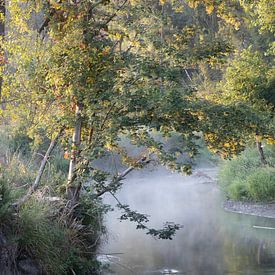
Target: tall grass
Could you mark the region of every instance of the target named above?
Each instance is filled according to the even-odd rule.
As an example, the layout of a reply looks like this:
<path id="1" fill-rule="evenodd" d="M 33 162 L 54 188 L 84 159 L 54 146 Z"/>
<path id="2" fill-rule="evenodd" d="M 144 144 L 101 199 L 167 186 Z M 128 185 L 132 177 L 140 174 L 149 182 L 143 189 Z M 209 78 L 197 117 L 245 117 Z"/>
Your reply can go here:
<path id="1" fill-rule="evenodd" d="M 30 151 L 31 144 L 26 145 L 26 141 L 30 142 L 30 140 L 24 137 L 22 141 L 22 147 L 20 138 L 16 137 L 16 143 L 13 139 L 13 136 L 7 132 L 0 129 L 0 156 L 4 158 L 0 165 L 0 234 L 4 235 L 8 245 L 15 247 L 14 254 L 11 258 L 16 264 L 25 259 L 31 259 L 44 274 L 94 274 L 93 271 L 99 269 L 99 264 L 95 259 L 95 252 L 98 244 L 98 240 L 103 230 L 101 223 L 104 210 L 100 201 L 95 201 L 87 199 L 82 199 L 76 209 L 78 215 L 72 218 L 71 213 L 67 213 L 65 203 L 62 198 L 62 193 L 59 193 L 61 187 L 66 181 L 66 176 L 68 165 L 68 161 L 64 160 L 62 152 L 59 148 L 56 148 L 53 154 L 49 159 L 47 165 L 41 184 L 41 188 L 33 194 L 32 198 L 17 211 L 13 211 L 12 204 L 25 193 L 33 182 L 39 167 L 39 161 L 44 151 Z M 57 201 L 52 203 L 48 198 L 52 196 L 61 198 Z"/>

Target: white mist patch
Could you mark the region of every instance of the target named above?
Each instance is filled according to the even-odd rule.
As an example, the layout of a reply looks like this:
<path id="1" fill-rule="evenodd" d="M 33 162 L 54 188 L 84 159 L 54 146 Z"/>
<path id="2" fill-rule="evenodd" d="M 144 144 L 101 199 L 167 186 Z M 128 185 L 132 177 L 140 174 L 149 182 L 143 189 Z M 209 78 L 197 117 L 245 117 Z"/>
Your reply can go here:
<path id="1" fill-rule="evenodd" d="M 156 240 L 141 230 L 136 230 L 136 225 L 130 222 L 118 220 L 121 214 L 118 209 L 108 214 L 106 218 L 106 223 L 109 234 L 109 242 L 101 247 L 101 252 L 106 254 L 121 253 L 119 264 L 114 263 L 110 266 L 114 273 L 119 275 L 140 274 L 224 274 L 229 270 L 239 270 L 255 263 L 254 255 L 251 251 L 251 259 L 238 262 L 231 266 L 234 261 L 235 257 L 247 257 L 245 250 L 258 245 L 257 241 L 247 237 L 244 244 L 244 236 L 249 236 L 248 232 L 256 222 L 246 217 L 246 221 L 242 219 L 236 221 L 236 216 L 225 213 L 221 207 L 222 199 L 220 191 L 215 182 L 217 172 L 216 168 L 202 168 L 195 170 L 192 176 L 183 176 L 177 173 L 173 173 L 162 167 L 135 171 L 126 178 L 122 189 L 118 192 L 117 197 L 122 204 L 128 204 L 131 209 L 151 216 L 147 227 L 161 228 L 166 221 L 180 224 L 184 227 L 177 233 L 173 240 Z M 104 199 L 107 204 L 115 205 L 116 201 L 110 196 L 106 194 Z M 171 273 L 173 270 L 179 273 Z M 162 273 L 170 271 L 170 273 Z"/>

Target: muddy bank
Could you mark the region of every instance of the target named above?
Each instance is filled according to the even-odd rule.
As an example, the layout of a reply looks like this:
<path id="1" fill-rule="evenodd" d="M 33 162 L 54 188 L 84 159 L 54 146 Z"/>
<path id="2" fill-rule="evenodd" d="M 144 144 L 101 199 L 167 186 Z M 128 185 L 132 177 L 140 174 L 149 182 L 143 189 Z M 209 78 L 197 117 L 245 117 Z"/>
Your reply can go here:
<path id="1" fill-rule="evenodd" d="M 243 202 L 228 200 L 223 203 L 223 208 L 227 211 L 233 212 L 236 213 L 244 214 L 257 216 L 269 218 L 275 218 L 275 203 L 263 204 L 265 203 L 257 203 Z"/>

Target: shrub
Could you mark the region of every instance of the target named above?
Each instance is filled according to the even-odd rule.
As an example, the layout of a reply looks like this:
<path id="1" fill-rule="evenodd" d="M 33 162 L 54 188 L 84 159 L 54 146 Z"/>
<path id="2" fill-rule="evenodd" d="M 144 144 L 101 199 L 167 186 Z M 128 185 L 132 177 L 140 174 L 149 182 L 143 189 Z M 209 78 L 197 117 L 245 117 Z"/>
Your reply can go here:
<path id="1" fill-rule="evenodd" d="M 235 158 L 231 160 L 224 161 L 220 168 L 219 175 L 219 181 L 223 187 L 225 187 L 232 184 L 236 179 L 241 180 L 241 181 L 246 179 L 247 174 L 254 170 L 256 167 L 260 167 L 261 163 L 257 153 L 255 149 L 247 148 L 242 154 Z"/>
<path id="2" fill-rule="evenodd" d="M 233 183 L 229 185 L 227 189 L 227 192 L 230 198 L 234 200 L 241 200 L 245 199 L 249 197 L 247 186 L 248 185 L 244 182 L 246 181 L 238 180 L 236 180 L 232 182 Z"/>
<path id="3" fill-rule="evenodd" d="M 25 259 L 31 259 L 43 270 L 44 274 L 95 274 L 91 271 L 99 269 L 99 263 L 94 259 L 99 237 L 102 233 L 101 218 L 104 211 L 103 205 L 99 200 L 96 204 L 93 200 L 80 201 L 77 210 L 77 217 L 71 218 L 69 213 L 64 212 L 65 207 L 61 201 L 53 203 L 44 198 L 49 192 L 55 196 L 58 196 L 49 185 L 54 185 L 54 182 L 64 178 L 64 173 L 52 165 L 48 175 L 43 177 L 44 188 L 39 192 L 34 193 L 31 199 L 16 212 L 10 206 L 20 197 L 25 193 L 29 185 L 24 183 L 32 183 L 37 171 L 37 167 L 27 162 L 17 155 L 12 157 L 11 161 L 1 168 L 3 172 L 0 176 L 0 230 L 10 244 L 16 248 L 12 257 L 15 263 Z"/>
<path id="4" fill-rule="evenodd" d="M 100 216 L 96 224 L 94 219 L 92 224 L 83 224 L 81 220 L 75 219 L 70 219 L 64 210 L 64 205 L 55 203 L 50 203 L 38 196 L 33 196 L 16 214 L 12 213 L 9 206 L 12 201 L 5 191 L 5 204 L 0 202 L 0 215 L 1 221 L 0 226 L 1 232 L 5 233 L 6 239 L 18 249 L 14 254 L 13 262 L 19 262 L 24 259 L 29 258 L 43 270 L 43 274 L 88 274 L 95 274 L 91 272 L 99 269 L 100 265 L 93 257 L 96 248 L 95 241 L 100 235 L 98 223 L 102 221 Z"/>
<path id="5" fill-rule="evenodd" d="M 267 167 L 268 168 L 259 168 L 257 169 L 251 174 L 246 178 L 249 194 L 253 200 L 258 201 L 265 201 L 269 202 L 275 200 L 275 169 Z"/>
<path id="6" fill-rule="evenodd" d="M 272 167 L 275 163 L 275 153 L 274 146 L 265 146 L 266 159 L 270 165 L 270 167 L 263 166 L 261 162 L 256 148 L 248 148 L 237 157 L 231 160 L 224 161 L 220 168 L 218 178 L 219 183 L 222 187 L 229 198 L 235 200 L 269 201 L 275 200 L 274 185 L 275 185 L 274 170 Z"/>
<path id="7" fill-rule="evenodd" d="M 7 219 L 9 219 L 11 210 L 10 207 L 10 206 L 12 203 L 12 195 L 11 190 L 8 185 L 5 179 L 6 178 L 1 177 L 0 180 L 0 225 L 1 225 L 6 222 Z"/>
<path id="8" fill-rule="evenodd" d="M 104 229 L 101 224 L 102 220 L 102 215 L 106 210 L 102 202 L 93 198 L 83 197 L 74 211 L 74 215 L 66 212 L 66 208 L 61 199 L 57 202 L 49 202 L 46 196 L 62 196 L 58 191 L 66 179 L 66 175 L 68 168 L 68 160 L 64 160 L 61 149 L 56 147 L 48 162 L 41 181 L 41 188 L 16 212 L 11 206 L 16 200 L 26 193 L 29 187 L 33 183 L 38 171 L 41 158 L 45 149 L 41 150 L 42 154 L 35 154 L 30 158 L 32 152 L 29 150 L 30 140 L 18 136 L 13 140 L 13 136 L 0 129 L 0 157 L 5 156 L 5 161 L 0 167 L 0 232 L 7 241 L 14 249 L 11 259 L 12 265 L 28 258 L 42 270 L 44 274 L 95 274 L 94 271 L 99 269 L 100 264 L 95 260 L 97 244 Z"/>

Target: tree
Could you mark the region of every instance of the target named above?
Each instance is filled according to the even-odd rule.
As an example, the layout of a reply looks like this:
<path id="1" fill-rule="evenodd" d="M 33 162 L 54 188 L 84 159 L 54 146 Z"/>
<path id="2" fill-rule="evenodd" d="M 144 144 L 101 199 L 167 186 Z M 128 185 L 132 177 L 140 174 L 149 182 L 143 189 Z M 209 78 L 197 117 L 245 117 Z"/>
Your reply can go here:
<path id="1" fill-rule="evenodd" d="M 214 4 L 214 8 L 212 12 L 217 14 L 221 17 L 235 14 L 234 19 L 241 24 L 237 25 L 233 25 L 237 30 L 233 28 L 223 28 L 223 35 L 227 36 L 233 50 L 227 61 L 219 67 L 219 74 L 221 78 L 216 78 L 208 79 L 200 84 L 198 88 L 200 97 L 220 106 L 212 106 L 213 111 L 212 115 L 217 118 L 220 131 L 216 132 L 210 129 L 205 131 L 205 136 L 210 147 L 215 151 L 219 151 L 225 156 L 238 153 L 243 149 L 248 140 L 255 139 L 255 134 L 258 141 L 256 142 L 262 162 L 266 163 L 261 143 L 262 138 L 271 142 L 274 138 L 274 79 L 273 75 L 274 67 L 274 55 L 272 43 L 274 43 L 274 35 L 272 35 L 272 21 L 271 17 L 266 16 L 266 21 L 262 18 L 264 9 L 267 13 L 267 1 L 237 1 L 225 3 L 218 3 L 214 1 L 194 1 L 198 4 L 204 2 L 205 6 Z M 224 14 L 228 8 L 231 12 Z"/>
<path id="2" fill-rule="evenodd" d="M 274 119 L 274 108 L 275 104 L 274 89 L 274 78 L 272 73 L 274 69 L 268 61 L 265 61 L 261 53 L 251 51 L 253 50 L 243 50 L 241 54 L 231 61 L 225 73 L 225 83 L 223 84 L 224 92 L 223 100 L 229 104 L 236 104 L 239 102 L 249 106 L 257 113 L 262 112 L 267 118 L 267 127 L 273 123 Z M 263 164 L 267 164 L 262 147 L 261 140 L 263 138 L 270 138 L 274 135 L 271 133 L 267 129 L 263 132 L 256 128 L 255 131 L 257 147 Z"/>
<path id="3" fill-rule="evenodd" d="M 230 125 L 231 129 L 242 123 L 243 111 L 233 124 L 227 123 L 235 109 L 230 109 L 229 119 L 227 106 L 213 106 L 212 102 L 203 100 L 197 96 L 189 71 L 198 69 L 199 65 L 216 63 L 227 57 L 231 50 L 228 44 L 212 33 L 202 35 L 199 22 L 195 20 L 189 23 L 181 23 L 181 16 L 187 16 L 181 10 L 181 5 L 173 1 L 92 1 L 86 1 L 28 1 L 22 5 L 21 1 L 12 1 L 9 5 L 9 32 L 4 46 L 9 55 L 9 65 L 5 74 L 3 92 L 13 103 L 9 104 L 5 113 L 11 122 L 24 127 L 31 137 L 41 137 L 41 132 L 48 137 L 55 136 L 61 129 L 65 129 L 62 141 L 70 155 L 70 165 L 66 190 L 66 196 L 72 209 L 78 204 L 83 183 L 92 181 L 92 196 L 99 197 L 106 192 L 116 192 L 122 185 L 122 175 L 111 175 L 95 167 L 93 162 L 112 151 L 118 153 L 130 169 L 142 167 L 153 158 L 173 169 L 187 173 L 191 172 L 190 162 L 181 163 L 177 157 L 178 152 L 186 151 L 192 156 L 198 151 L 194 141 L 198 132 L 203 131 L 206 136 L 214 136 L 212 146 L 218 148 L 227 148 L 228 139 L 243 136 L 241 131 L 228 132 L 218 143 L 219 131 Z M 156 130 L 163 136 L 169 137 L 173 131 L 180 135 L 184 147 L 177 151 L 166 150 L 161 142 L 152 134 Z M 131 157 L 120 143 L 121 136 L 126 135 L 133 144 L 145 147 L 145 152 L 139 156 Z M 138 228 L 146 229 L 154 235 L 172 237 L 159 231 L 152 231 L 140 223 L 147 220 L 131 211 L 125 205 L 125 217 L 137 217 Z M 251 120 L 247 121 L 246 133 L 252 129 Z M 168 233 L 174 234 L 173 228 L 168 226 Z M 209 14 L 213 11 L 207 5 Z M 177 14 L 179 20 L 173 20 Z M 215 125 L 218 117 L 220 123 Z"/>
<path id="4" fill-rule="evenodd" d="M 160 143 L 154 139 L 150 132 L 154 129 L 161 129 L 167 136 L 172 128 L 184 132 L 187 140 L 191 140 L 196 120 L 188 108 L 184 110 L 191 92 L 188 86 L 182 90 L 182 85 L 178 78 L 181 74 L 181 68 L 174 66 L 173 52 L 163 58 L 164 44 L 151 40 L 152 49 L 148 52 L 146 48 L 153 36 L 145 37 L 149 30 L 154 30 L 148 22 L 143 21 L 143 29 L 140 34 L 136 29 L 134 37 L 130 34 L 137 22 L 127 19 L 129 8 L 133 9 L 133 18 L 145 7 L 148 13 L 150 7 L 141 2 L 132 7 L 127 1 L 107 3 L 76 2 L 45 3 L 44 11 L 46 15 L 43 24 L 33 28 L 39 21 L 35 13 L 43 8 L 28 1 L 23 7 L 19 1 L 13 1 L 9 6 L 10 17 L 9 26 L 10 31 L 5 46 L 9 55 L 9 65 L 4 76 L 5 96 L 16 101 L 7 107 L 5 114 L 12 120 L 28 129 L 29 135 L 34 136 L 42 130 L 50 137 L 61 128 L 65 127 L 64 142 L 70 150 L 71 160 L 67 188 L 67 197 L 72 208 L 78 203 L 81 188 L 83 183 L 92 177 L 95 183 L 92 192 L 96 197 L 108 191 L 115 192 L 121 185 L 122 178 L 115 175 L 108 185 L 110 176 L 94 167 L 93 160 L 100 158 L 109 150 L 117 151 L 130 164 L 138 167 L 144 163 L 133 161 L 119 145 L 120 134 L 128 134 L 133 142 L 148 147 L 148 152 L 140 157 L 145 162 L 152 153 L 156 154 L 162 162 L 168 164 L 172 167 L 189 172 L 190 167 L 176 162 L 176 155 L 165 151 Z M 126 216 L 137 217 L 138 228 L 146 229 L 155 236 L 170 238 L 179 227 L 170 225 L 163 231 L 152 230 L 141 224 L 144 219 L 124 206 Z M 177 114 L 179 120 L 172 125 L 170 120 L 177 106 L 183 110 Z M 122 19 L 126 20 L 125 30 L 117 23 Z M 185 125 L 181 124 L 183 112 L 185 113 Z M 160 6 L 155 3 L 155 11 L 157 15 Z M 154 56 L 148 59 L 148 54 L 153 52 Z M 116 18 L 117 24 L 113 23 Z"/>

